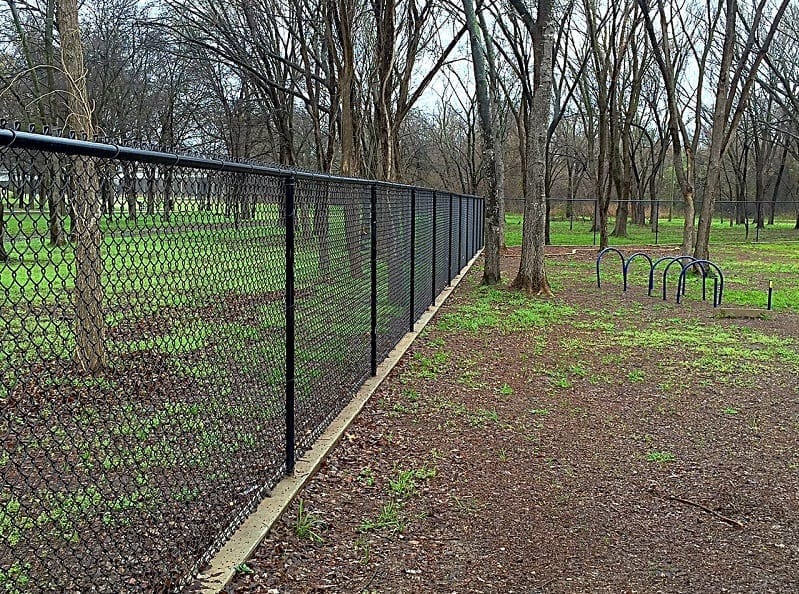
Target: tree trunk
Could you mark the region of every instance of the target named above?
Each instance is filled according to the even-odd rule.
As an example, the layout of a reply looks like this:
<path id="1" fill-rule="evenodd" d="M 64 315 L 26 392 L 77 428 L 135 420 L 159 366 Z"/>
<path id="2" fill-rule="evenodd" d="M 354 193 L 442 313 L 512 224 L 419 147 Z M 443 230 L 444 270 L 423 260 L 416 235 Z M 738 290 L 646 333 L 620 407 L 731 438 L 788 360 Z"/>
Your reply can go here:
<path id="1" fill-rule="evenodd" d="M 779 193 L 784 174 L 788 152 L 788 143 L 786 138 L 786 142 L 783 147 L 780 160 L 780 165 L 776 175 L 771 198 L 771 204 L 769 216 L 769 225 L 774 225 L 775 215 Z"/>
<path id="2" fill-rule="evenodd" d="M 529 169 L 525 191 L 525 204 L 521 259 L 519 271 L 511 286 L 532 295 L 552 295 L 545 269 L 545 228 L 546 206 L 545 171 L 545 147 L 550 115 L 550 105 L 552 97 L 552 67 L 554 38 L 551 0 L 539 0 L 537 19 L 533 21 L 522 0 L 510 0 L 513 7 L 523 16 L 526 26 L 532 37 L 535 68 L 532 92 L 528 97 L 530 102 L 529 117 L 526 126 L 527 165 Z"/>
<path id="3" fill-rule="evenodd" d="M 8 259 L 8 253 L 5 247 L 7 231 L 6 233 L 5 209 L 5 205 L 7 197 L 5 191 L 0 191 L 0 262 L 6 262 Z"/>
<path id="4" fill-rule="evenodd" d="M 64 221 L 64 193 L 62 189 L 63 185 L 56 182 L 58 174 L 54 172 L 55 166 L 50 163 L 50 159 L 48 157 L 46 167 L 40 178 L 39 193 L 41 198 L 46 199 L 49 216 L 48 225 L 50 241 L 50 245 L 54 247 L 62 247 L 66 244 L 66 240 L 63 227 Z"/>
<path id="5" fill-rule="evenodd" d="M 74 197 L 75 275 L 75 315 L 76 362 L 81 369 L 88 372 L 97 371 L 106 365 L 105 322 L 103 306 L 104 292 L 102 281 L 103 265 L 101 249 L 100 216 L 100 206 L 98 198 L 98 184 L 94 159 L 77 157 L 73 161 L 71 175 L 76 181 L 76 192 Z M 80 35 L 77 0 L 57 0 L 57 20 L 61 43 L 62 68 L 66 78 L 69 115 L 68 122 L 92 138 L 93 134 L 91 106 L 87 91 L 83 48 Z"/>
<path id="6" fill-rule="evenodd" d="M 489 83 L 494 77 L 494 65 L 492 53 L 492 42 L 487 31 L 481 29 L 478 25 L 477 18 L 472 0 L 463 0 L 470 42 L 476 90 L 478 114 L 483 143 L 483 156 L 486 174 L 487 195 L 485 205 L 485 233 L 484 266 L 482 285 L 498 285 L 501 280 L 502 221 L 500 205 L 504 202 L 504 170 L 501 144 L 497 139 L 495 97 L 491 91 Z"/>
<path id="7" fill-rule="evenodd" d="M 128 213 L 127 216 L 129 220 L 135 222 L 137 219 L 137 203 L 136 180 L 136 173 L 137 169 L 135 163 L 126 163 L 123 167 L 123 176 Z"/>

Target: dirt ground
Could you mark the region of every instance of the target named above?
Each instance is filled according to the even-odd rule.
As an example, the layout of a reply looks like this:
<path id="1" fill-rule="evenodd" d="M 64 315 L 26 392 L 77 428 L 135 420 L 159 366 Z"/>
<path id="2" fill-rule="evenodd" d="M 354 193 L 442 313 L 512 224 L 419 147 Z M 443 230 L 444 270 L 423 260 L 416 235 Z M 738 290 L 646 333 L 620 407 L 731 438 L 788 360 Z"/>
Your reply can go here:
<path id="1" fill-rule="evenodd" d="M 593 276 L 595 251 L 553 251 L 546 263 L 557 295 L 551 300 L 527 300 L 510 291 L 479 289 L 479 262 L 367 405 L 317 474 L 228 589 L 240 593 L 334 592 L 561 593 L 592 592 L 799 593 L 799 342 L 799 316 L 788 312 L 753 320 L 721 319 L 709 304 L 689 295 L 682 305 L 648 296 L 638 276 L 625 294 L 611 264 L 599 290 Z M 505 258 L 505 279 L 518 269 L 518 257 Z"/>

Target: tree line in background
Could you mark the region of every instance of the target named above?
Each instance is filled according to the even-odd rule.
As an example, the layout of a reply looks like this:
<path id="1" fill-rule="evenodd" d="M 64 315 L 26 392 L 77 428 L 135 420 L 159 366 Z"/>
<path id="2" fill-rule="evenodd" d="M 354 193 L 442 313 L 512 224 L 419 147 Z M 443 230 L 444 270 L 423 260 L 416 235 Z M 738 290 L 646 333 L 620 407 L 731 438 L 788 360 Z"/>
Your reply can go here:
<path id="1" fill-rule="evenodd" d="M 232 159 L 251 159 L 336 173 L 451 188 L 488 196 L 485 282 L 498 282 L 505 195 L 526 197 L 522 271 L 515 284 L 531 292 L 549 292 L 543 267 L 543 245 L 548 237 L 550 198 L 597 198 L 595 224 L 604 248 L 610 235 L 626 236 L 628 225 L 657 225 L 657 202 L 676 191 L 685 219 L 682 252 L 706 258 L 714 201 L 741 203 L 734 216 L 742 223 L 747 200 L 771 208 L 758 208 L 757 226 L 772 222 L 777 202 L 795 202 L 799 191 L 799 72 L 799 6 L 786 0 L 645 0 L 619 3 L 606 0 L 477 1 L 407 0 L 85 0 L 79 11 L 86 69 L 85 81 L 97 135 L 222 154 Z M 68 76 L 60 53 L 65 37 L 58 14 L 75 0 L 0 0 L 4 21 L 1 111 L 24 122 L 80 128 L 68 106 Z"/>

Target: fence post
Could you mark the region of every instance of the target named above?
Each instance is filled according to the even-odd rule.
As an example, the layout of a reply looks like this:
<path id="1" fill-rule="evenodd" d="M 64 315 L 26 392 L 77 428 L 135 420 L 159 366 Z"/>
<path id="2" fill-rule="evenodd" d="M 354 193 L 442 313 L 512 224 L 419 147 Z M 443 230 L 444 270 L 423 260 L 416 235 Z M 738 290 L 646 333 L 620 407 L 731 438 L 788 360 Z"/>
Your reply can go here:
<path id="1" fill-rule="evenodd" d="M 477 242 L 479 231 L 478 213 L 478 209 L 477 198 L 473 196 L 472 201 L 473 224 L 472 247 L 472 255 L 476 254 L 478 248 L 477 247 L 478 242 Z"/>
<path id="2" fill-rule="evenodd" d="M 655 245 L 658 245 L 659 227 L 659 198 L 656 198 L 655 205 Z"/>
<path id="3" fill-rule="evenodd" d="M 295 291 L 295 193 L 296 179 L 294 175 L 290 173 L 285 180 L 285 218 L 286 240 L 286 259 L 285 264 L 286 278 L 285 282 L 286 288 L 285 306 L 286 326 L 286 381 L 285 390 L 286 421 L 285 425 L 286 473 L 292 475 L 295 465 Z"/>
<path id="4" fill-rule="evenodd" d="M 464 225 L 464 229 L 466 236 L 464 239 L 464 249 L 466 252 L 466 260 L 469 261 L 469 216 L 470 218 L 469 211 L 469 198 L 466 198 L 466 224 Z M 463 267 L 461 264 L 461 268 Z"/>
<path id="5" fill-rule="evenodd" d="M 411 191 L 411 208 L 410 239 L 411 244 L 410 259 L 410 295 L 409 318 L 409 331 L 413 333 L 415 322 L 415 263 L 416 255 L 415 251 L 416 227 L 416 190 L 414 187 Z"/>
<path id="6" fill-rule="evenodd" d="M 481 198 L 481 234 L 480 245 L 481 249 L 485 249 L 485 213 L 486 205 L 485 198 Z M 504 224 L 504 220 L 500 223 Z"/>
<path id="7" fill-rule="evenodd" d="M 435 305 L 436 301 L 436 267 L 437 233 L 437 192 L 433 190 L 432 195 L 432 276 L 431 305 Z"/>
<path id="8" fill-rule="evenodd" d="M 596 237 L 597 229 L 599 224 L 598 217 L 598 197 L 595 197 L 594 204 L 594 218 L 592 222 L 593 232 L 593 243 L 592 245 L 596 246 Z"/>
<path id="9" fill-rule="evenodd" d="M 372 183 L 370 195 L 370 231 L 371 235 L 370 246 L 370 282 L 371 286 L 370 295 L 370 368 L 371 376 L 376 376 L 377 372 L 377 317 L 378 313 L 377 308 L 377 187 Z"/>
<path id="10" fill-rule="evenodd" d="M 459 274 L 462 267 L 462 247 L 463 217 L 462 196 L 458 194 L 458 214 L 459 218 L 458 231 L 458 272 Z"/>
<path id="11" fill-rule="evenodd" d="M 447 285 L 449 286 L 453 277 L 452 270 L 452 261 L 453 251 L 452 247 L 453 233 L 453 197 L 451 191 L 449 194 L 449 210 L 448 233 L 448 280 Z"/>

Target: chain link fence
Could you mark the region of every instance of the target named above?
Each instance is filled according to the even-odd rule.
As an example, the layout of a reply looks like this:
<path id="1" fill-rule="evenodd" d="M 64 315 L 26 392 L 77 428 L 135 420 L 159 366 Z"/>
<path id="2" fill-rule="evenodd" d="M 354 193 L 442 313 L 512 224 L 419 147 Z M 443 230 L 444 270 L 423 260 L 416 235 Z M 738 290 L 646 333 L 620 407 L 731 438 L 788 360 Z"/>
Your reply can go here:
<path id="1" fill-rule="evenodd" d="M 284 171 L 258 166 L 0 128 L 0 265 L 2 272 L 2 308 L 0 340 L 4 362 L 0 384 L 0 593 L 30 592 L 179 592 L 312 443 L 442 290 L 482 246 L 482 198 L 397 185 Z"/>
<path id="2" fill-rule="evenodd" d="M 799 201 L 772 200 L 757 202 L 749 200 L 717 200 L 714 204 L 714 215 L 711 230 L 711 241 L 730 243 L 781 241 L 799 241 Z M 678 199 L 663 201 L 631 201 L 627 206 L 626 226 L 621 231 L 621 235 L 613 235 L 620 210 L 618 202 L 613 202 L 609 210 L 608 232 L 611 245 L 627 243 L 674 245 L 682 243 L 684 215 L 682 202 Z M 553 196 L 549 201 L 549 223 L 551 243 L 559 245 L 598 245 L 599 233 L 594 223 L 598 207 L 597 200 L 590 198 L 561 199 Z M 508 225 L 518 224 L 524 211 L 524 199 L 512 197 L 505 199 Z M 695 206 L 695 223 L 703 204 L 698 200 Z"/>

